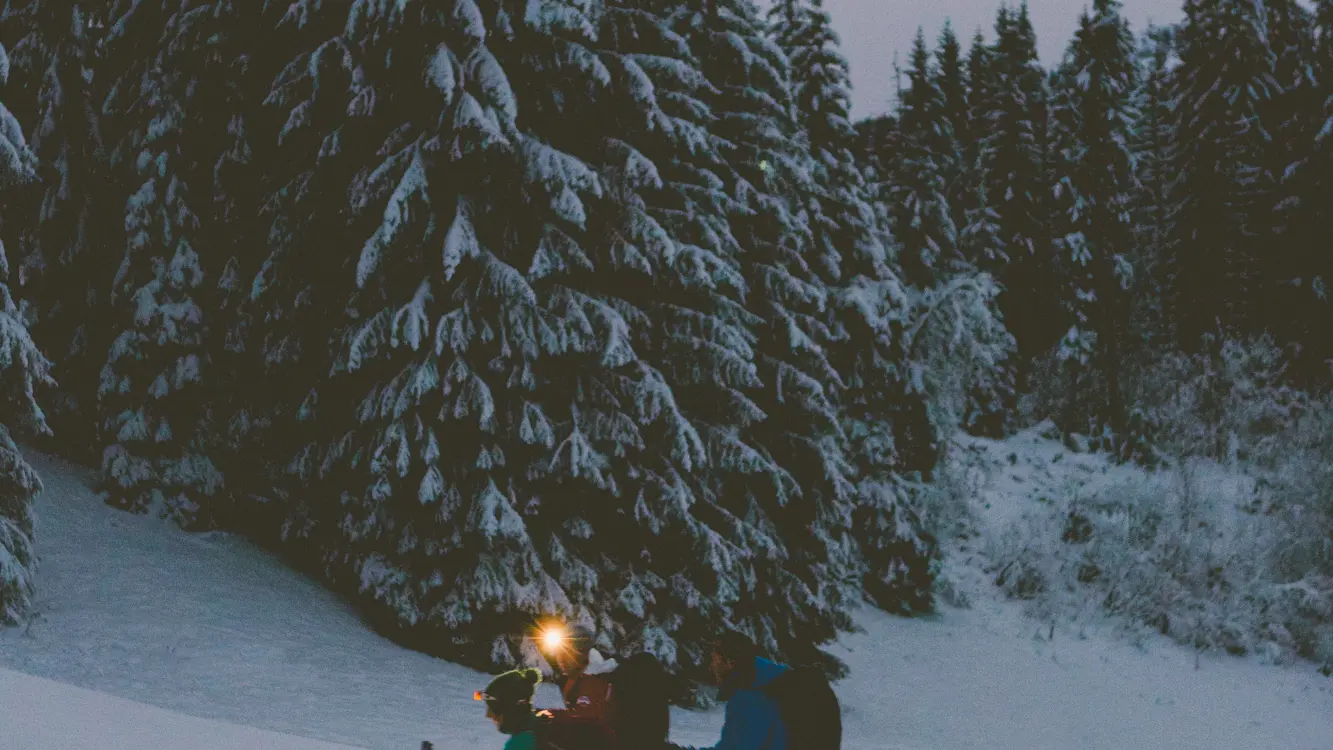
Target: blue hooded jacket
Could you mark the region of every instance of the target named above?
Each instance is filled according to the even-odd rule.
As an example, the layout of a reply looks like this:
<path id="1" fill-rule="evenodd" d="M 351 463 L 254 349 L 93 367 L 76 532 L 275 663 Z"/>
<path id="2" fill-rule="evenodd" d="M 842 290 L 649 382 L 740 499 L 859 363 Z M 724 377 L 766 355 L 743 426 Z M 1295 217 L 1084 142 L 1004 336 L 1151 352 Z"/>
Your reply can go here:
<path id="1" fill-rule="evenodd" d="M 788 750 L 787 733 L 776 701 L 761 690 L 789 668 L 762 658 L 758 658 L 755 663 L 754 680 L 748 684 L 735 684 L 735 680 L 722 687 L 721 697 L 727 702 L 721 740 L 712 747 L 698 750 Z"/>

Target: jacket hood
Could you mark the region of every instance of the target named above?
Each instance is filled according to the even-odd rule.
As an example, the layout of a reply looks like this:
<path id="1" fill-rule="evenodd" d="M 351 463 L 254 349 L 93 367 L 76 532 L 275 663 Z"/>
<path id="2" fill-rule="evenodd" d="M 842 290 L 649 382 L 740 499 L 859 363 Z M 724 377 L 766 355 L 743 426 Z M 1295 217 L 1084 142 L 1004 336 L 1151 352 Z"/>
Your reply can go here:
<path id="1" fill-rule="evenodd" d="M 753 677 L 742 673 L 733 674 L 721 689 L 719 697 L 723 700 L 729 699 L 735 692 L 743 690 L 761 690 L 790 668 L 763 658 L 755 658 Z"/>
<path id="2" fill-rule="evenodd" d="M 762 658 L 757 658 L 755 668 L 755 679 L 750 687 L 753 689 L 761 689 L 785 672 L 789 669 L 788 667 Z"/>
<path id="3" fill-rule="evenodd" d="M 589 675 L 604 675 L 613 672 L 617 667 L 617 662 L 613 659 L 606 659 L 595 649 L 590 649 L 589 654 L 589 664 L 582 674 Z"/>

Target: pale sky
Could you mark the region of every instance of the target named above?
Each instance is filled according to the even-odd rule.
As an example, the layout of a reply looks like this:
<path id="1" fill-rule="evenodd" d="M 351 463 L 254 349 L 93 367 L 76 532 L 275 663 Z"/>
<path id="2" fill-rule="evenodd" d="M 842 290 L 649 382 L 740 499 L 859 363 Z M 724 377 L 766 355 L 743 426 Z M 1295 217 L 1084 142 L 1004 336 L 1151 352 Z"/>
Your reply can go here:
<path id="1" fill-rule="evenodd" d="M 993 39 L 993 26 L 1000 0 L 824 0 L 851 67 L 853 118 L 858 119 L 890 111 L 895 98 L 894 55 L 898 50 L 900 64 L 905 65 L 918 26 L 923 27 L 932 51 L 946 17 L 950 19 L 966 53 L 978 25 L 988 40 Z M 1075 30 L 1080 12 L 1091 4 L 1091 0 L 1029 0 L 1029 11 L 1037 37 L 1041 63 L 1048 68 L 1058 62 Z M 1125 15 L 1137 36 L 1150 20 L 1159 24 L 1175 22 L 1183 16 L 1183 0 L 1123 0 Z M 1010 4 L 1016 8 L 1019 0 L 1011 0 Z"/>

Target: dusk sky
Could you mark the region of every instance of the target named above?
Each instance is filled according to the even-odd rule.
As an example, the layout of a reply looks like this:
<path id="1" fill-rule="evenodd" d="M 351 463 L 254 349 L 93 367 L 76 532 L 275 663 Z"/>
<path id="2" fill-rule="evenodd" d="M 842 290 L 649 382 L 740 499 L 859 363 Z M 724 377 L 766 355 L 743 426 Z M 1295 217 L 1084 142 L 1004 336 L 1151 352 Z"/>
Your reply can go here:
<path id="1" fill-rule="evenodd" d="M 978 26 L 989 41 L 993 37 L 993 24 L 1000 0 L 824 0 L 842 42 L 842 50 L 851 65 L 853 115 L 856 119 L 886 112 L 892 107 L 895 94 L 893 66 L 895 49 L 904 65 L 918 26 L 923 27 L 932 48 L 946 18 L 951 19 L 966 51 Z M 1075 29 L 1080 11 L 1091 4 L 1090 0 L 1029 0 L 1029 9 L 1038 39 L 1042 66 L 1050 67 L 1059 60 Z M 1177 21 L 1182 17 L 1182 0 L 1123 0 L 1126 14 L 1135 33 L 1141 32 L 1149 20 L 1159 24 Z"/>

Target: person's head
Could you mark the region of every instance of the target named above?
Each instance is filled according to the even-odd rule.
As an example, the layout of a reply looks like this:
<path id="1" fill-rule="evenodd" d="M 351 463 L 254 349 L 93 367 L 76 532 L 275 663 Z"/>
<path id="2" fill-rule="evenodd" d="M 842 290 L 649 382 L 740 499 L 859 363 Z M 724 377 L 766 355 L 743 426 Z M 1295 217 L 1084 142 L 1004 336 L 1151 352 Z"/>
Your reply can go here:
<path id="1" fill-rule="evenodd" d="M 728 630 L 719 635 L 713 642 L 710 657 L 709 669 L 716 685 L 723 686 L 739 669 L 742 673 L 753 670 L 755 661 L 760 655 L 759 649 L 749 637 L 739 632 Z"/>
<path id="2" fill-rule="evenodd" d="M 583 625 L 574 625 L 569 628 L 565 644 L 556 654 L 556 664 L 563 673 L 570 675 L 581 674 L 589 666 L 590 652 L 594 648 L 595 634 L 591 629 Z"/>
<path id="3" fill-rule="evenodd" d="M 657 658 L 647 653 L 638 653 L 626 659 L 611 675 L 613 698 L 609 706 L 609 722 L 621 746 L 628 748 L 654 748 L 663 746 L 668 742 L 669 728 L 669 697 L 666 671 Z"/>
<path id="4" fill-rule="evenodd" d="M 477 697 L 485 701 L 487 709 L 487 717 L 493 721 L 501 733 L 510 734 L 521 731 L 533 715 L 532 701 L 536 687 L 541 681 L 540 673 L 532 669 L 522 669 L 504 673 L 496 677 Z"/>

